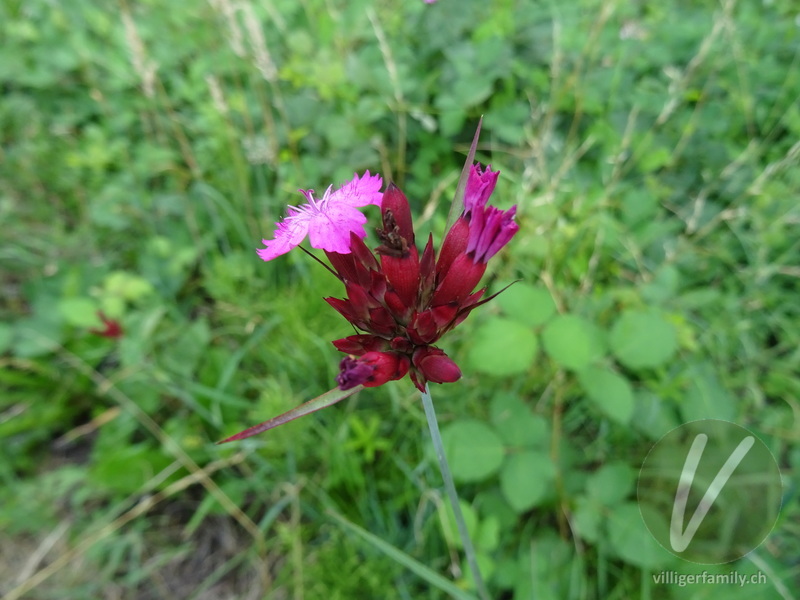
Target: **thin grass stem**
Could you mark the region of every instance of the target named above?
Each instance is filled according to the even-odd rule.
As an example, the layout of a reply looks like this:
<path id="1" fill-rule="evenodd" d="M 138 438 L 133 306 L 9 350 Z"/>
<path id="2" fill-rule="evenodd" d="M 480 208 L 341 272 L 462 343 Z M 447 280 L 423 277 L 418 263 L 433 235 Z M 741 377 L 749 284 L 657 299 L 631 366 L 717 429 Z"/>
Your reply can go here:
<path id="1" fill-rule="evenodd" d="M 421 395 L 426 416 L 433 444 L 443 478 L 447 495 L 452 507 L 460 537 L 462 542 L 467 561 L 473 577 L 479 597 L 483 600 L 489 600 L 489 595 L 479 569 L 477 558 L 459 503 L 455 486 L 445 453 L 436 415 L 432 399 L 427 384 L 425 390 Z"/>

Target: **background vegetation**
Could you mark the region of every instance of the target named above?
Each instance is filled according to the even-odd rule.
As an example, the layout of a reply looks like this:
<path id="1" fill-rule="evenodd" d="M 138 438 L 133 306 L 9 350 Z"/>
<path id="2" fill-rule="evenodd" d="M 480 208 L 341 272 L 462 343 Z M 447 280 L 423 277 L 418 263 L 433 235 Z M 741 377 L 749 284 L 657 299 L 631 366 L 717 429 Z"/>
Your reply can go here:
<path id="1" fill-rule="evenodd" d="M 622 0 L 381 2 L 321 0 L 170 2 L 1 0 L 0 5 L 0 213 L 3 225 L 0 343 L 0 591 L 8 598 L 445 598 L 447 579 L 467 591 L 472 586 L 447 517 L 418 395 L 408 381 L 388 385 L 244 443 L 218 447 L 213 442 L 332 388 L 339 357 L 328 341 L 349 334 L 345 323 L 320 298 L 343 293 L 336 281 L 301 253 L 263 264 L 254 252 L 301 187 L 321 190 L 367 168 L 399 183 L 411 199 L 420 230 L 439 235 L 476 120 L 485 115 L 479 158 L 503 172 L 495 196 L 502 207 L 518 204 L 521 232 L 486 278 L 493 290 L 516 278 L 523 281 L 475 314 L 442 344 L 466 372 L 462 382 L 433 389 L 459 488 L 495 598 L 794 598 L 800 583 L 797 483 L 800 398 L 798 279 L 800 275 L 800 50 L 797 5 L 792 0 L 631 2 Z M 690 574 L 707 568 L 679 561 L 655 544 L 641 523 L 635 499 L 636 472 L 652 443 L 678 423 L 708 417 L 732 420 L 758 432 L 779 460 L 786 482 L 782 516 L 768 541 L 745 559 L 710 571 L 765 572 L 768 584 L 741 588 L 655 586 L 651 575 L 667 568 Z M 118 341 L 92 335 L 98 309 L 121 321 L 125 334 Z"/>

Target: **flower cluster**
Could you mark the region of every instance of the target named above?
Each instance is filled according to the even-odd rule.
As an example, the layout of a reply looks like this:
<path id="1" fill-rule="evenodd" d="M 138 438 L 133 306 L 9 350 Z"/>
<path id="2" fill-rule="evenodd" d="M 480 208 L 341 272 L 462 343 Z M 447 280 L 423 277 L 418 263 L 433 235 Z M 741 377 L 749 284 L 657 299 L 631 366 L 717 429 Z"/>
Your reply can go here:
<path id="1" fill-rule="evenodd" d="M 400 189 L 391 183 L 380 199 L 383 226 L 377 231 L 381 244 L 372 253 L 364 242 L 363 220 L 354 217 L 352 207 L 376 204 L 375 195 L 381 184 L 379 177 L 358 177 L 335 192 L 327 191 L 322 201 L 314 201 L 311 192 L 305 192 L 310 204 L 293 210 L 287 219 L 279 224 L 273 241 L 265 241 L 267 248 L 258 253 L 266 261 L 299 244 L 308 232 L 312 246 L 323 249 L 346 291 L 346 298 L 326 298 L 327 302 L 350 322 L 361 333 L 333 341 L 336 348 L 349 355 L 341 361 L 337 382 L 342 391 L 361 385 L 372 387 L 409 375 L 419 389 L 423 391 L 427 382 L 453 382 L 461 377 L 461 370 L 442 350 L 433 345 L 447 332 L 463 321 L 473 309 L 484 303 L 485 288 L 475 291 L 489 260 L 517 233 L 518 225 L 514 221 L 516 207 L 503 211 L 487 204 L 500 173 L 472 165 L 464 194 L 464 210 L 447 233 L 437 259 L 431 236 L 420 255 L 416 245 L 409 202 Z"/>

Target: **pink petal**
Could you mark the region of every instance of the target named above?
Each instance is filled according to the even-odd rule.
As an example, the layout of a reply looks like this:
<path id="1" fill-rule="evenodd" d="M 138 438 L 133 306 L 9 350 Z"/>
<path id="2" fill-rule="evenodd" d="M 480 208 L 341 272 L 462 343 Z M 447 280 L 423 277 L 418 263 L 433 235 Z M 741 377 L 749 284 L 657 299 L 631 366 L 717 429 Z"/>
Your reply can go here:
<path id="1" fill-rule="evenodd" d="M 358 174 L 354 172 L 354 178 L 350 181 L 346 183 L 339 189 L 330 194 L 330 202 L 345 204 L 352 207 L 357 207 L 369 205 L 380 205 L 382 197 L 380 190 L 382 186 L 382 179 L 380 175 L 373 175 L 367 170 L 363 176 L 359 178 Z"/>
<path id="2" fill-rule="evenodd" d="M 362 178 L 354 173 L 354 178 L 335 191 L 330 186 L 321 199 L 314 199 L 312 190 L 300 190 L 309 202 L 298 207 L 289 207 L 289 216 L 277 224 L 273 240 L 262 240 L 267 247 L 256 251 L 264 261 L 272 260 L 301 244 L 307 234 L 313 247 L 343 254 L 350 254 L 350 232 L 354 233 L 362 240 L 366 235 L 364 225 L 368 219 L 355 208 L 372 204 L 380 205 L 383 196 L 380 191 L 383 179 L 378 175 L 371 175 L 367 170 Z"/>
<path id="3" fill-rule="evenodd" d="M 367 217 L 354 207 L 329 202 L 322 211 L 311 214 L 308 223 L 308 233 L 311 246 L 331 252 L 346 254 L 350 253 L 350 233 L 352 232 L 362 239 L 367 235 L 363 225 L 367 222 Z"/>
<path id="4" fill-rule="evenodd" d="M 296 209 L 290 208 L 290 212 L 294 213 L 280 222 L 276 223 L 276 227 L 273 240 L 261 240 L 268 247 L 261 249 L 257 249 L 258 256 L 266 261 L 268 261 L 288 252 L 302 242 L 309 230 L 309 222 L 312 216 L 307 212 L 301 212 Z"/>

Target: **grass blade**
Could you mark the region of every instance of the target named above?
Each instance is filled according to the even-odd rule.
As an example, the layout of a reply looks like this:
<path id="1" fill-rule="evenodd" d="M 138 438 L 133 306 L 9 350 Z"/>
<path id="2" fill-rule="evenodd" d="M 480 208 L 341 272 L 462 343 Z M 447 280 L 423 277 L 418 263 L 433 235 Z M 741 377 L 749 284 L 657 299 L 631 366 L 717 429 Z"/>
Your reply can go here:
<path id="1" fill-rule="evenodd" d="M 348 520 L 332 510 L 325 511 L 346 529 L 360 537 L 374 547 L 400 564 L 406 567 L 418 576 L 433 586 L 458 600 L 477 600 L 477 599 L 428 567 L 402 551 Z"/>

